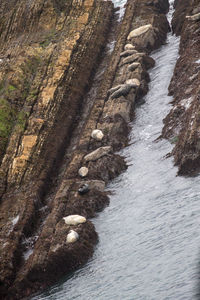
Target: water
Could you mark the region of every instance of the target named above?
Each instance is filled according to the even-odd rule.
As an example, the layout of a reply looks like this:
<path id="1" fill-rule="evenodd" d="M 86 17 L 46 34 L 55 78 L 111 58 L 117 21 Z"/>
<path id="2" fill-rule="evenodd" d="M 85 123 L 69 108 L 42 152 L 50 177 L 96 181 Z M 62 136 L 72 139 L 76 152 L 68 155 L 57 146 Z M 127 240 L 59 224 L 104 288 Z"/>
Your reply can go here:
<path id="1" fill-rule="evenodd" d="M 146 103 L 136 110 L 136 116 L 132 126 L 131 138 L 133 143 L 125 149 L 121 153 L 127 157 L 127 161 L 130 165 L 127 171 L 111 183 L 108 188 L 114 192 L 110 200 L 110 206 L 97 216 L 93 221 L 99 234 L 100 240 L 93 257 L 85 266 L 69 276 L 65 282 L 58 284 L 46 292 L 32 299 L 37 300 L 128 300 L 188 300 L 197 299 L 198 270 L 200 238 L 199 231 L 200 200 L 199 177 L 192 178 L 176 177 L 177 170 L 173 165 L 172 157 L 167 159 L 164 157 L 173 147 L 167 140 L 154 141 L 160 135 L 163 125 L 162 121 L 169 111 L 171 98 L 167 96 L 169 84 L 178 54 L 179 39 L 169 34 L 166 44 L 152 55 L 157 63 L 150 73 L 151 78 L 150 91 L 145 98 Z M 171 10 L 169 16 L 171 19 Z"/>

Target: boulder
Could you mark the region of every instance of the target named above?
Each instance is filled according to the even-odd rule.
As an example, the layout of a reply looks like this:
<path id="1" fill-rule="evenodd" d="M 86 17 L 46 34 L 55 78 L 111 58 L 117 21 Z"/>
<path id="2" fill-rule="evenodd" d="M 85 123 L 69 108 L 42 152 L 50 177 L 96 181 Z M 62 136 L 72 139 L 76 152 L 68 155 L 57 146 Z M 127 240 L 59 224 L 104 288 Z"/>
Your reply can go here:
<path id="1" fill-rule="evenodd" d="M 96 140 L 99 141 L 101 141 L 103 139 L 104 135 L 102 131 L 97 129 L 96 129 L 92 131 L 91 137 Z"/>
<path id="2" fill-rule="evenodd" d="M 88 171 L 89 171 L 87 167 L 81 167 L 78 172 L 78 174 L 82 177 L 86 177 L 88 175 Z"/>
<path id="3" fill-rule="evenodd" d="M 64 220 L 67 225 L 76 225 L 81 224 L 86 222 L 86 218 L 82 216 L 78 215 L 70 215 L 66 217 L 63 217 Z"/>
<path id="4" fill-rule="evenodd" d="M 110 146 L 104 146 L 106 147 L 101 147 L 95 150 L 84 157 L 84 160 L 87 162 L 91 161 L 95 161 L 111 152 L 112 151 L 112 147 Z"/>
<path id="5" fill-rule="evenodd" d="M 71 229 L 67 236 L 66 241 L 67 245 L 69 243 L 73 243 L 77 241 L 79 239 L 79 235 L 76 231 L 72 230 Z"/>
<path id="6" fill-rule="evenodd" d="M 151 57 L 147 55 L 146 54 L 143 58 L 143 62 L 147 70 L 155 66 L 155 60 Z"/>
<path id="7" fill-rule="evenodd" d="M 91 189 L 95 189 L 99 191 L 103 192 L 105 188 L 105 182 L 102 180 L 90 180 L 92 181 L 88 182 Z"/>

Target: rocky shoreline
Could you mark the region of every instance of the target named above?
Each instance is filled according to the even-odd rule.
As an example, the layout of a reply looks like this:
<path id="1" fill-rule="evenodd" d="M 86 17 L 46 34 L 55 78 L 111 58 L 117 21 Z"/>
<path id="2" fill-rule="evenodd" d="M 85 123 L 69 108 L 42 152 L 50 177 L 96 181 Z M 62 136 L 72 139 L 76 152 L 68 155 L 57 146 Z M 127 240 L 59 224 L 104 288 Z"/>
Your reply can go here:
<path id="1" fill-rule="evenodd" d="M 200 146 L 199 142 L 200 136 L 199 130 L 200 118 L 200 106 L 199 108 L 200 92 L 199 86 L 200 78 L 200 33 L 200 5 L 199 1 L 186 1 L 175 1 L 176 12 L 175 12 L 172 23 L 175 34 L 180 35 L 180 48 L 179 52 L 180 56 L 177 62 L 172 80 L 169 87 L 169 94 L 173 96 L 172 109 L 164 121 L 165 125 L 163 129 L 162 136 L 168 139 L 175 145 L 172 153 L 175 163 L 178 167 L 178 175 L 193 175 L 200 171 Z"/>
<path id="2" fill-rule="evenodd" d="M 55 6 L 55 2 L 41 0 L 31 8 L 21 6 L 13 13 L 11 9 L 7 14 L 13 21 L 7 26 L 0 27 L 0 41 L 4 47 L 1 51 L 2 66 L 0 78 L 5 83 L 0 91 L 3 105 L 13 109 L 9 114 L 13 124 L 3 142 L 8 145 L 1 148 L 2 161 L 0 171 L 1 176 L 0 235 L 1 250 L 0 255 L 0 293 L 4 299 L 22 299 L 52 284 L 62 276 L 72 271 L 87 261 L 92 255 L 98 237 L 93 225 L 88 219 L 94 217 L 96 212 L 102 210 L 109 201 L 108 195 L 104 190 L 106 184 L 127 168 L 124 158 L 115 153 L 128 144 L 129 123 L 133 118 L 135 106 L 148 91 L 148 69 L 154 66 L 155 62 L 149 55 L 151 51 L 160 47 L 165 41 L 167 33 L 170 29 L 166 16 L 169 6 L 167 0 L 150 1 L 127 0 L 125 14 L 118 28 L 114 50 L 109 58 L 101 80 L 95 87 L 96 91 L 90 102 L 90 109 L 84 113 L 82 102 L 90 84 L 92 75 L 96 69 L 106 42 L 113 17 L 114 10 L 111 1 L 72 1 L 66 6 Z M 68 225 L 63 218 L 70 215 L 80 215 L 86 217 L 86 222 Z M 185 29 L 181 34 L 183 49 L 188 42 L 187 34 L 191 36 L 190 27 L 196 25 L 187 20 L 188 27 L 178 24 Z M 18 31 L 20 24 L 19 15 L 24 8 L 23 15 L 27 13 L 30 21 L 25 30 Z M 175 94 L 177 79 L 175 74 L 170 87 L 170 93 Z M 163 136 L 171 139 L 168 123 L 167 116 Z M 5 6 L 0 5 L 0 16 L 8 10 Z M 84 183 L 89 188 L 85 193 L 79 192 Z M 39 29 L 44 36 L 42 40 L 36 35 Z M 173 26 L 174 32 L 178 26 L 174 20 Z M 23 95 L 25 84 L 27 88 L 26 95 Z M 48 28 L 49 22 L 53 28 Z M 56 32 L 51 31 L 56 27 Z M 188 7 L 187 13 L 191 12 Z"/>

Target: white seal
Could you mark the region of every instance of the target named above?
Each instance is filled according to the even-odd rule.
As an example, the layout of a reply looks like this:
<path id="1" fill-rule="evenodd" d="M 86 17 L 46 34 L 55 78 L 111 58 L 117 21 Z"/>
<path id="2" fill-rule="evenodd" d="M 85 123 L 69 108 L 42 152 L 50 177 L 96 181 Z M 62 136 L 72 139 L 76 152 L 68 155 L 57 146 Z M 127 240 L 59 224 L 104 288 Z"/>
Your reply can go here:
<path id="1" fill-rule="evenodd" d="M 70 231 L 67 236 L 66 241 L 66 243 L 72 243 L 76 242 L 79 238 L 79 234 L 75 231 L 74 230 L 70 230 Z"/>
<path id="2" fill-rule="evenodd" d="M 91 137 L 96 140 L 99 141 L 101 141 L 103 139 L 104 135 L 102 131 L 97 129 L 96 129 L 92 131 Z"/>
<path id="3" fill-rule="evenodd" d="M 86 218 L 82 216 L 78 215 L 70 215 L 66 217 L 63 217 L 64 220 L 67 225 L 76 225 L 81 224 L 86 222 Z"/>

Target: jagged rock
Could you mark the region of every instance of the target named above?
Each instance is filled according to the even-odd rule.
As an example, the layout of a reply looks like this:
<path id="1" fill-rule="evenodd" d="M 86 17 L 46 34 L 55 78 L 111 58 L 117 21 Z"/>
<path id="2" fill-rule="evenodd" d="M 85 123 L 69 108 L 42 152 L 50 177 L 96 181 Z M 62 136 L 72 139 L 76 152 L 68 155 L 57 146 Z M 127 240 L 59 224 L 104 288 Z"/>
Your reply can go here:
<path id="1" fill-rule="evenodd" d="M 88 171 L 89 171 L 87 167 L 81 167 L 78 172 L 78 174 L 82 177 L 86 177 L 88 175 Z"/>
<path id="2" fill-rule="evenodd" d="M 126 44 L 124 48 L 124 50 L 134 50 L 135 48 L 136 47 L 131 44 Z"/>
<path id="3" fill-rule="evenodd" d="M 92 131 L 91 137 L 96 140 L 99 141 L 101 141 L 103 139 L 104 135 L 102 131 L 97 129 L 96 129 Z"/>
<path id="4" fill-rule="evenodd" d="M 128 79 L 126 82 L 126 84 L 131 86 L 131 88 L 135 88 L 140 86 L 140 81 L 136 78 L 132 79 Z"/>
<path id="5" fill-rule="evenodd" d="M 86 222 L 86 218 L 82 216 L 78 215 L 70 215 L 66 217 L 63 217 L 64 220 L 67 225 L 76 225 L 81 224 Z"/>
<path id="6" fill-rule="evenodd" d="M 191 21 L 199 21 L 200 19 L 200 13 L 197 13 L 197 14 L 190 16 L 186 16 L 187 19 Z"/>
<path id="7" fill-rule="evenodd" d="M 85 183 L 85 184 L 82 185 L 78 190 L 79 194 L 81 194 L 81 195 L 86 193 L 89 192 L 89 185 Z"/>
<path id="8" fill-rule="evenodd" d="M 101 147 L 95 150 L 84 157 L 84 160 L 87 162 L 91 161 L 95 161 L 104 156 L 109 154 L 112 150 L 112 147 L 110 146 L 104 146 L 106 147 Z"/>
<path id="9" fill-rule="evenodd" d="M 76 242 L 79 238 L 79 234 L 75 231 L 74 230 L 70 230 L 69 234 L 67 236 L 66 241 L 67 245 L 68 243 L 72 243 Z"/>
<path id="10" fill-rule="evenodd" d="M 103 192 L 105 188 L 105 182 L 102 180 L 93 180 L 89 181 L 89 184 L 91 189 L 95 189 L 99 191 Z"/>
<path id="11" fill-rule="evenodd" d="M 131 55 L 137 53 L 137 51 L 133 49 L 129 50 L 125 50 L 124 52 L 120 53 L 120 57 L 126 57 Z"/>
<path id="12" fill-rule="evenodd" d="M 141 65 L 139 62 L 136 62 L 132 63 L 132 64 L 128 66 L 128 70 L 132 72 L 133 71 Z"/>

